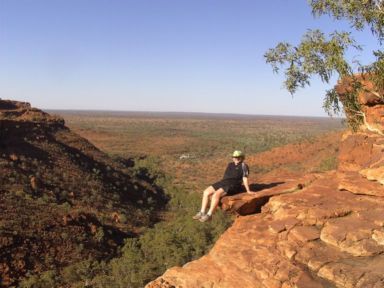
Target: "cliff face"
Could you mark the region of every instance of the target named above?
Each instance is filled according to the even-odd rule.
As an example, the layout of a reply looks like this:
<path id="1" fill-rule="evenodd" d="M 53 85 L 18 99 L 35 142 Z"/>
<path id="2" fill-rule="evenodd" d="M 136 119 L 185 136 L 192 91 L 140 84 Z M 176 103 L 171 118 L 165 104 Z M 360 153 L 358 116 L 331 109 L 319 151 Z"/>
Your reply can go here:
<path id="1" fill-rule="evenodd" d="M 132 172 L 124 163 L 113 160 L 90 143 L 69 130 L 60 117 L 50 115 L 25 103 L 13 101 L 0 100 L 0 287 L 15 287 L 26 274 L 34 275 L 45 271 L 62 269 L 74 263 L 86 260 L 106 259 L 115 255 L 124 238 L 135 233 L 140 227 L 148 225 L 149 217 L 143 211 L 153 207 L 145 200 L 150 196 L 157 201 L 151 201 L 160 205 L 164 202 L 159 191 L 155 187 Z"/>
<path id="2" fill-rule="evenodd" d="M 384 100 L 368 90 L 358 97 L 365 113 L 366 124 L 356 133 L 346 132 L 342 137 L 339 152 L 339 164 L 337 170 L 321 174 L 312 174 L 294 179 L 287 178 L 283 175 L 269 181 L 282 184 L 258 192 L 255 196 L 239 195 L 225 199 L 223 205 L 224 209 L 231 209 L 242 215 L 251 214 L 238 217 L 232 227 L 223 234 L 208 255 L 180 267 L 171 268 L 163 275 L 146 286 L 147 288 L 174 287 L 221 287 L 266 287 L 270 288 L 307 287 L 384 287 L 384 139 L 382 135 L 384 124 Z M 257 212 L 261 207 L 261 213 L 253 214 Z"/>

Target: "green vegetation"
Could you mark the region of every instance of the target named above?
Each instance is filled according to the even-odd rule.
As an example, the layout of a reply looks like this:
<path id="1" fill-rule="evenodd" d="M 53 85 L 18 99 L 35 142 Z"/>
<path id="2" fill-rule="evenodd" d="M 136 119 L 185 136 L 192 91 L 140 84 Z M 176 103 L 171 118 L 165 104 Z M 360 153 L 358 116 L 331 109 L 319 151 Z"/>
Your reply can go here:
<path id="1" fill-rule="evenodd" d="M 232 222 L 232 218 L 221 211 L 217 211 L 213 220 L 204 224 L 194 220 L 190 217 L 199 209 L 201 198 L 199 193 L 188 193 L 186 189 L 172 187 L 172 178 L 160 171 L 158 159 L 154 157 L 150 157 L 142 159 L 136 159 L 136 165 L 132 168 L 134 173 L 154 180 L 155 185 L 163 187 L 169 200 L 165 210 L 159 212 L 164 220 L 147 228 L 136 238 L 127 238 L 120 250 L 120 255 L 110 261 L 90 259 L 72 264 L 59 270 L 51 270 L 38 275 L 27 276 L 20 284 L 20 288 L 29 288 L 52 287 L 59 285 L 66 287 L 82 287 L 86 284 L 92 287 L 132 287 L 142 287 L 148 282 L 162 274 L 167 269 L 174 266 L 182 265 L 207 253 L 216 240 L 229 226 Z M 99 243 L 103 241 L 106 234 L 103 227 L 99 227 L 94 235 L 95 241 Z M 79 255 L 83 247 L 84 239 L 79 239 Z M 65 233 L 61 233 L 59 238 L 68 239 L 69 235 Z"/>
<path id="2" fill-rule="evenodd" d="M 177 215 L 174 221 L 167 223 L 160 223 L 149 229 L 139 238 L 127 240 L 122 250 L 122 256 L 110 262 L 106 275 L 96 277 L 92 283 L 97 287 L 142 287 L 149 281 L 154 279 L 163 273 L 170 267 L 182 265 L 205 254 L 210 248 L 214 242 L 225 230 L 230 222 L 226 216 L 219 212 L 211 223 L 207 224 L 202 224 L 192 220 L 190 215 Z"/>
<path id="3" fill-rule="evenodd" d="M 363 50 L 361 46 L 357 44 L 351 36 L 351 32 L 335 31 L 328 36 L 319 30 L 308 30 L 297 47 L 285 42 L 279 43 L 275 48 L 271 49 L 264 55 L 267 63 L 271 64 L 274 72 L 279 72 L 280 67 L 284 67 L 286 79 L 284 85 L 291 94 L 295 93 L 298 88 L 310 85 L 310 77 L 317 75 L 324 83 L 329 83 L 334 72 L 340 78 L 348 77 L 351 81 L 351 91 L 341 98 L 334 88 L 326 92 L 324 103 L 325 110 L 330 114 L 340 113 L 340 102 L 342 102 L 350 127 L 355 131 L 362 122 L 364 116 L 357 99 L 357 94 L 362 88 L 358 79 L 354 73 L 360 72 L 367 76 L 380 88 L 384 88 L 384 53 L 380 50 L 372 52 L 377 60 L 368 65 L 360 65 L 356 72 L 352 67 L 356 61 L 348 60 L 345 56 L 349 48 L 354 48 L 359 51 Z M 347 20 L 352 28 L 359 31 L 369 28 L 374 36 L 378 39 L 381 45 L 384 38 L 384 3 L 380 0 L 344 0 L 340 1 L 328 0 L 309 0 L 312 9 L 312 13 L 316 16 L 328 15 L 337 20 Z"/>
<path id="4" fill-rule="evenodd" d="M 337 168 L 337 166 L 338 162 L 336 157 L 335 156 L 331 156 L 331 157 L 324 159 L 323 159 L 318 168 L 319 171 L 322 172 L 333 170 Z"/>
<path id="5" fill-rule="evenodd" d="M 38 276 L 36 275 L 31 276 L 25 279 L 20 283 L 19 287 L 22 288 L 40 288 L 53 287 L 56 285 L 58 278 L 57 280 L 57 275 L 55 271 L 50 270 L 43 273 Z"/>
<path id="6" fill-rule="evenodd" d="M 171 117 L 164 114 L 132 114 L 128 112 L 123 118 L 121 114 L 115 117 L 113 113 L 100 116 L 91 113 L 81 114 L 64 114 L 66 123 L 73 129 L 86 137 L 99 148 L 111 155 L 122 157 L 144 158 L 149 165 L 157 165 L 162 172 L 173 176 L 172 181 L 173 186 L 190 191 L 200 191 L 215 178 L 222 176 L 223 168 L 230 159 L 230 153 L 237 149 L 244 151 L 248 156 L 290 143 L 298 143 L 331 131 L 344 129 L 340 119 L 266 116 L 199 116 L 190 115 L 175 117 Z M 254 166 L 252 172 L 266 171 L 263 167 Z M 187 155 L 187 159 L 179 159 L 183 155 Z"/>
<path id="7" fill-rule="evenodd" d="M 121 257 L 112 260 L 102 274 L 95 277 L 91 283 L 96 287 L 142 287 L 148 282 L 154 279 L 163 273 L 170 267 L 182 265 L 205 254 L 211 247 L 216 240 L 228 227 L 232 221 L 230 217 L 221 211 L 216 212 L 213 221 L 203 224 L 192 219 L 191 215 L 199 209 L 201 199 L 200 194 L 194 193 L 189 193 L 184 189 L 178 189 L 172 186 L 172 180 L 160 172 L 155 160 L 151 159 L 138 160 L 137 165 L 135 169 L 140 172 L 147 168 L 149 178 L 156 178 L 156 184 L 165 188 L 166 193 L 170 199 L 167 209 L 169 219 L 154 225 L 154 227 L 147 229 L 140 237 L 127 239 L 121 251 L 122 253 Z"/>
<path id="8" fill-rule="evenodd" d="M 26 207 L 35 207 L 39 217 L 32 223 L 41 230 L 51 223 L 52 213 L 61 212 L 56 217 L 60 221 L 52 238 L 57 248 L 70 247 L 63 255 L 71 261 L 59 262 L 50 254 L 44 255 L 43 268 L 51 271 L 37 275 L 28 273 L 20 285 L 31 288 L 56 286 L 69 287 L 142 287 L 171 267 L 184 264 L 207 253 L 220 235 L 228 228 L 233 220 L 219 209 L 211 222 L 201 223 L 190 218 L 199 210 L 202 189 L 221 176 L 233 150 L 238 149 L 245 151 L 250 161 L 257 153 L 285 144 L 309 139 L 327 132 L 344 128 L 338 120 L 314 118 L 271 117 L 215 118 L 193 118 L 121 117 L 99 117 L 91 116 L 70 117 L 65 120 L 72 128 L 107 153 L 116 157 L 113 162 L 111 158 L 103 164 L 91 161 L 91 157 L 76 151 L 58 149 L 45 143 L 39 144 L 42 150 L 55 151 L 63 164 L 55 166 L 53 171 L 48 170 L 41 160 L 35 161 L 36 157 L 18 155 L 18 160 L 10 160 L 6 157 L 2 158 L 8 177 L 3 179 L 10 186 L 20 182 L 10 200 L 21 202 Z M 261 162 L 251 166 L 252 175 L 265 173 L 273 168 L 273 162 L 269 168 Z M 11 217 L 4 233 L 14 226 L 21 227 L 26 218 L 20 217 Z M 11 163 L 28 171 L 24 176 L 10 167 Z M 72 215 L 67 224 L 61 224 L 66 213 Z M 37 189 L 33 189 L 31 182 L 32 175 L 37 179 Z M 25 236 L 32 236 L 36 229 L 29 231 L 19 231 Z M 132 201 L 132 205 L 123 206 L 121 200 Z M 164 203 L 168 200 L 166 207 L 159 205 L 159 199 Z M 80 208 L 90 204 L 94 209 Z M 128 192 L 135 192 L 133 196 L 125 197 Z M 116 213 L 117 221 L 113 218 Z"/>
<path id="9" fill-rule="evenodd" d="M 231 223 L 231 217 L 218 210 L 212 222 L 203 224 L 190 218 L 198 210 L 201 203 L 201 194 L 197 193 L 211 182 L 207 179 L 220 177 L 233 149 L 243 149 L 249 156 L 285 144 L 312 138 L 327 131 L 341 129 L 340 121 L 309 118 L 287 118 L 283 121 L 268 117 L 255 119 L 189 119 L 177 118 L 163 119 L 155 118 L 105 117 L 70 117 L 66 120 L 79 131 L 85 131 L 92 142 L 101 147 L 108 153 L 115 156 L 134 155 L 132 171 L 145 179 L 151 179 L 157 187 L 162 187 L 169 200 L 166 211 L 160 212 L 159 217 L 162 221 L 141 232 L 140 237 L 127 239 L 121 250 L 121 256 L 109 261 L 96 275 L 93 270 L 89 273 L 93 287 L 142 287 L 149 281 L 153 280 L 170 267 L 182 265 L 207 253 L 215 241 Z M 265 173 L 265 167 L 252 167 L 254 173 Z M 183 154 L 189 156 L 182 161 L 179 157 Z M 87 124 L 91 122 L 97 124 L 92 127 Z M 148 204 L 152 201 L 147 199 Z"/>

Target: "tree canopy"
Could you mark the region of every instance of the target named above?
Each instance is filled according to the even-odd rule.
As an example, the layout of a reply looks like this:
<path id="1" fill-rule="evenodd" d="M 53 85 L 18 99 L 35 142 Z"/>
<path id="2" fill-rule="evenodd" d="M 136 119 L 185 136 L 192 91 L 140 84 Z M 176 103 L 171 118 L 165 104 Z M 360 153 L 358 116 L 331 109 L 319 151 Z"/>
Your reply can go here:
<path id="1" fill-rule="evenodd" d="M 311 76 L 319 76 L 324 83 L 329 83 L 334 73 L 340 78 L 349 77 L 356 80 L 352 82 L 353 90 L 341 99 L 334 88 L 326 91 L 323 108 L 331 115 L 337 114 L 341 111 L 340 99 L 343 105 L 350 126 L 355 130 L 363 120 L 360 105 L 357 100 L 357 94 L 361 86 L 355 77 L 357 73 L 368 75 L 378 88 L 384 88 L 384 52 L 380 50 L 370 51 L 375 57 L 375 62 L 364 66 L 359 63 L 354 71 L 352 62 L 346 58 L 346 51 L 351 48 L 362 52 L 362 46 L 354 40 L 350 31 L 335 31 L 327 36 L 324 32 L 317 30 L 307 30 L 299 44 L 295 46 L 286 42 L 279 42 L 276 47 L 268 50 L 264 55 L 267 63 L 271 64 L 273 71 L 277 73 L 283 68 L 285 75 L 284 87 L 293 95 L 299 88 L 303 88 L 310 85 Z M 377 39 L 381 47 L 384 37 L 384 0 L 308 0 L 312 10 L 312 14 L 316 17 L 327 15 L 336 20 L 348 20 L 351 29 L 361 31 L 368 28 Z"/>

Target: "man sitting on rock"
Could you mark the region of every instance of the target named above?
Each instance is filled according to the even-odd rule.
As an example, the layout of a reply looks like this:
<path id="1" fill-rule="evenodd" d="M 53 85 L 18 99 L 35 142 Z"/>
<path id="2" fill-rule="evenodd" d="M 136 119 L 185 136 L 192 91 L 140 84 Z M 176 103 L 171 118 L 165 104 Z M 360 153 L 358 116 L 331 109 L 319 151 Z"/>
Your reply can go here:
<path id="1" fill-rule="evenodd" d="M 240 151 L 237 150 L 233 152 L 232 159 L 233 161 L 229 163 L 226 169 L 222 180 L 213 184 L 204 190 L 203 194 L 201 211 L 196 214 L 192 219 L 198 220 L 204 222 L 211 220 L 213 213 L 219 204 L 220 198 L 226 195 L 233 195 L 240 192 L 242 189 L 242 185 L 243 183 L 247 193 L 254 193 L 250 190 L 248 181 L 249 169 L 248 165 L 244 163 L 245 155 Z M 210 210 L 206 214 L 208 203 L 210 197 L 211 197 Z"/>

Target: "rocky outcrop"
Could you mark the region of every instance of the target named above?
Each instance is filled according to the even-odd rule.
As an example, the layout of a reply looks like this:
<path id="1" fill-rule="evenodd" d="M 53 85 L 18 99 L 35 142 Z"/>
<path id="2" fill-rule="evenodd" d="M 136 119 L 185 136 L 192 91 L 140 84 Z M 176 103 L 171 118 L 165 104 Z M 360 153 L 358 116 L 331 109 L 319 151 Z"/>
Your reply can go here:
<path id="1" fill-rule="evenodd" d="M 109 259 L 118 253 L 118 247 L 122 245 L 124 238 L 132 235 L 151 220 L 151 216 L 141 211 L 155 211 L 155 206 L 160 207 L 165 204 L 166 199 L 156 186 L 130 169 L 122 162 L 116 161 L 98 149 L 85 139 L 70 131 L 60 117 L 52 116 L 23 102 L 0 100 L 0 287 L 19 287 L 23 278 L 49 271 L 58 270 L 85 260 L 91 261 Z M 111 217 L 113 212 L 118 215 L 118 221 Z M 28 287 L 38 287 L 29 283 Z M 152 199 L 151 203 L 147 202 L 148 197 Z"/>
<path id="2" fill-rule="evenodd" d="M 373 83 L 364 78 L 361 80 L 362 88 L 358 97 L 364 116 L 365 123 L 357 133 L 348 132 L 344 134 L 341 142 L 339 158 L 338 177 L 340 181 L 339 185 L 339 189 L 349 191 L 353 193 L 384 197 L 384 133 L 384 104 L 383 91 L 377 91 L 374 87 Z M 344 91 L 345 84 L 342 80 L 338 86 L 339 94 Z"/>
<path id="3" fill-rule="evenodd" d="M 295 287 L 299 288 L 318 287 L 370 287 L 375 288 L 384 287 L 384 138 L 380 132 L 384 126 L 384 104 L 380 95 L 368 81 L 362 84 L 368 89 L 360 93 L 359 98 L 367 122 L 358 133 L 346 132 L 341 139 L 338 170 L 331 172 L 309 176 L 310 181 L 276 178 L 270 181 L 280 184 L 252 195 L 242 194 L 226 199 L 223 204 L 223 208 L 237 211 L 239 215 L 250 214 L 253 208 L 255 214 L 238 217 L 232 227 L 225 232 L 206 256 L 180 267 L 175 267 L 168 270 L 160 277 L 146 286 L 147 288 L 174 287 L 218 287 L 222 288 L 245 287 L 282 288 Z M 304 183 L 300 188 L 296 185 Z M 257 213 L 261 206 L 261 213 Z"/>
<path id="4" fill-rule="evenodd" d="M 340 80 L 336 86 L 336 90 L 342 102 L 347 98 L 349 93 L 357 89 L 357 101 L 361 106 L 361 110 L 364 120 L 364 124 L 361 130 L 366 130 L 374 132 L 384 136 L 384 92 L 382 87 L 378 88 L 376 87 L 368 74 L 358 74 L 353 77 L 348 77 Z M 346 111 L 348 117 L 353 117 L 350 111 Z M 357 111 L 353 111 L 354 114 Z"/>
<path id="5" fill-rule="evenodd" d="M 353 193 L 380 196 L 384 196 L 384 141 L 384 137 L 371 132 L 361 132 L 355 133 L 347 132 L 341 141 L 340 150 L 338 175 L 339 181 L 339 189 L 349 191 Z"/>
<path id="6" fill-rule="evenodd" d="M 241 193 L 232 196 L 224 197 L 221 202 L 221 208 L 226 211 L 230 211 L 239 215 L 247 215 L 260 212 L 262 207 L 268 202 L 271 197 L 294 192 L 300 190 L 309 185 L 321 175 L 313 173 L 300 177 L 288 177 L 291 175 L 280 175 L 279 182 L 272 182 L 277 179 L 272 179 L 269 177 L 264 177 L 263 181 L 269 184 L 259 184 L 260 188 L 254 189 L 254 193 L 250 194 Z"/>
<path id="7" fill-rule="evenodd" d="M 0 100 L 0 119 L 3 121 L 11 120 L 15 121 L 24 122 L 28 121 L 29 122 L 54 123 L 58 123 L 64 125 L 64 121 L 61 117 L 49 114 L 37 108 L 31 107 L 30 103 L 26 102 L 22 102 L 9 100 Z"/>
<path id="8" fill-rule="evenodd" d="M 184 266 L 170 269 L 159 279 L 147 286 L 151 288 L 158 287 L 167 287 L 157 283 L 167 283 L 177 287 L 304 287 L 383 287 L 384 257 L 380 256 L 383 251 L 384 198 L 373 198 L 369 196 L 354 195 L 346 191 L 338 191 L 338 183 L 334 172 L 314 181 L 310 186 L 299 191 L 274 197 L 262 208 L 262 213 L 238 218 L 235 223 L 218 241 L 209 254 L 198 260 L 189 263 Z"/>

